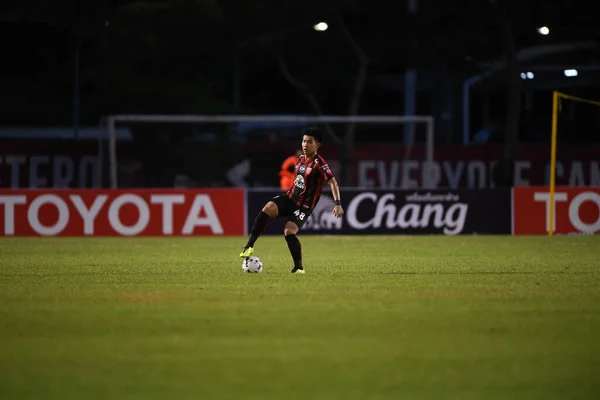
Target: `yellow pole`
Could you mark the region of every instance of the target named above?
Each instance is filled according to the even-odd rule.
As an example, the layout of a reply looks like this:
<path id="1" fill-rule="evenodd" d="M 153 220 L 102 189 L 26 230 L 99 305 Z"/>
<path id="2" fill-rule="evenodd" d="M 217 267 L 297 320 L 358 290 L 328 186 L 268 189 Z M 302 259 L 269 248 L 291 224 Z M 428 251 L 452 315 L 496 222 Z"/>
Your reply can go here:
<path id="1" fill-rule="evenodd" d="M 551 144 L 551 159 L 549 175 L 550 173 L 550 194 L 549 217 L 549 224 L 548 235 L 553 237 L 555 206 L 554 198 L 555 190 L 555 179 L 556 157 L 557 126 L 559 91 L 553 91 L 552 125 Z"/>

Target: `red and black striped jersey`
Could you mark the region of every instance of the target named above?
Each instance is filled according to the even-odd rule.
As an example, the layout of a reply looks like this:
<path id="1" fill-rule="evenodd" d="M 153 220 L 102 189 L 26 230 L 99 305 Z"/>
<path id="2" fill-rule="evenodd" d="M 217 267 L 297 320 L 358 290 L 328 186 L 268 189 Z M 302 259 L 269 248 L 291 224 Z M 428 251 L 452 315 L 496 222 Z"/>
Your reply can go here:
<path id="1" fill-rule="evenodd" d="M 296 175 L 293 186 L 286 192 L 287 197 L 294 201 L 296 206 L 307 208 L 309 212 L 312 212 L 319 200 L 325 183 L 334 177 L 334 175 L 327 164 L 324 158 L 317 154 L 313 159 L 307 159 L 305 155 L 300 155 L 296 163 L 295 168 Z"/>

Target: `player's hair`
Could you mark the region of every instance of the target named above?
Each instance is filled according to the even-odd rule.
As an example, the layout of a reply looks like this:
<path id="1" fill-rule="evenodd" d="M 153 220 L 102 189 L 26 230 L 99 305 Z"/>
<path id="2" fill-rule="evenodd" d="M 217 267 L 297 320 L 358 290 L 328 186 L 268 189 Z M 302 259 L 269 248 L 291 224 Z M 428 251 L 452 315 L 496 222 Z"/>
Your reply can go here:
<path id="1" fill-rule="evenodd" d="M 315 126 L 311 126 L 303 129 L 302 130 L 302 135 L 313 136 L 320 144 L 322 141 L 322 135 L 320 130 Z"/>

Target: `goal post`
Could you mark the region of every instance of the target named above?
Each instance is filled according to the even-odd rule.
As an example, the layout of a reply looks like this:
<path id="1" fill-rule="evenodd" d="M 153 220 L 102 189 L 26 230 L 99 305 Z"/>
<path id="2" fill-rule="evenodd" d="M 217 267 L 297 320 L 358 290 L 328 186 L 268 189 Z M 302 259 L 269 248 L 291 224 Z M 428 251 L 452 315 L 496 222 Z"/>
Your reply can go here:
<path id="1" fill-rule="evenodd" d="M 553 95 L 552 122 L 551 127 L 551 146 L 550 169 L 550 195 L 549 226 L 548 233 L 549 237 L 553 235 L 554 219 L 554 201 L 555 187 L 556 165 L 557 129 L 558 121 L 558 106 L 560 93 L 554 90 Z"/>
<path id="2" fill-rule="evenodd" d="M 407 124 L 425 124 L 425 164 L 427 171 L 424 175 L 422 188 L 433 188 L 434 180 L 430 168 L 434 161 L 434 120 L 433 116 L 423 115 L 404 116 L 398 115 L 359 115 L 355 116 L 335 115 L 311 116 L 243 115 L 171 115 L 149 114 L 124 114 L 120 115 L 110 115 L 102 117 L 100 121 L 98 157 L 104 155 L 101 149 L 104 138 L 104 133 L 107 132 L 108 150 L 109 187 L 115 189 L 119 187 L 118 176 L 117 131 L 117 124 L 139 123 L 202 124 L 262 123 L 293 123 L 310 125 L 325 124 L 396 124 L 400 125 Z M 103 168 L 102 160 L 99 160 L 99 169 Z"/>
<path id="3" fill-rule="evenodd" d="M 561 111 L 561 100 L 568 100 L 587 104 L 595 106 L 600 106 L 600 101 L 598 101 L 570 95 L 554 90 L 552 93 L 552 110 L 551 133 L 551 142 L 549 180 L 549 187 L 548 232 L 548 236 L 553 236 L 554 232 L 555 217 L 555 201 L 556 181 L 558 134 L 558 117 Z"/>

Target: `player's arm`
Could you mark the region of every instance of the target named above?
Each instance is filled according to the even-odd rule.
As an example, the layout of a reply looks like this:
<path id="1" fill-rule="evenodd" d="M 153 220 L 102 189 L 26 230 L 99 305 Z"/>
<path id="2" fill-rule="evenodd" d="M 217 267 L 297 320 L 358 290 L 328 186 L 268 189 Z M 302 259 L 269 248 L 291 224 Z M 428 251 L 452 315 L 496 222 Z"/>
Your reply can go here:
<path id="1" fill-rule="evenodd" d="M 341 196 L 339 186 L 335 178 L 336 177 L 331 177 L 328 181 L 329 186 L 330 186 L 335 203 L 334 210 L 333 208 L 333 213 L 337 218 L 341 217 L 344 213 L 343 209 L 341 205 Z"/>

